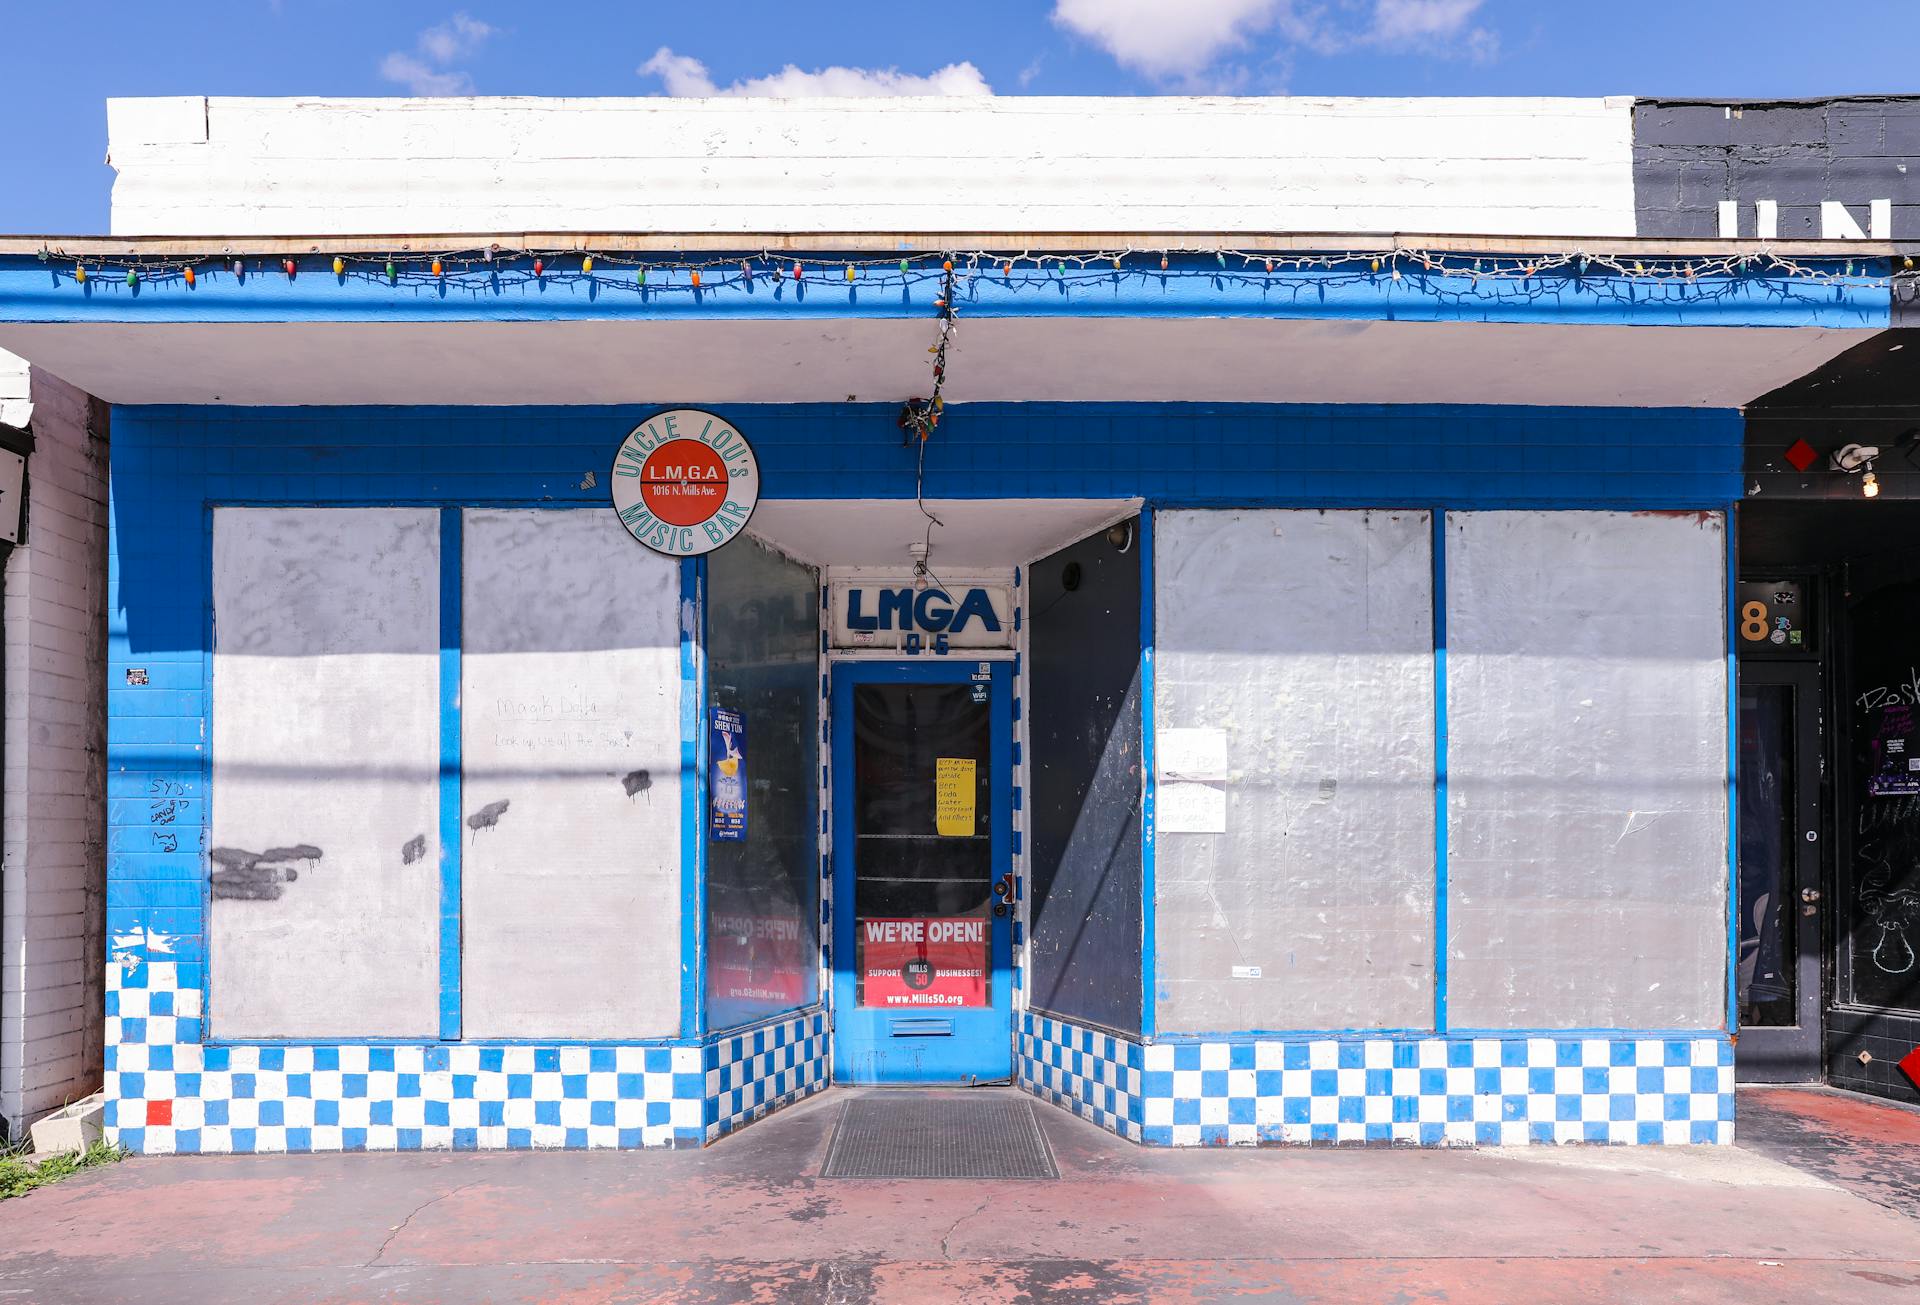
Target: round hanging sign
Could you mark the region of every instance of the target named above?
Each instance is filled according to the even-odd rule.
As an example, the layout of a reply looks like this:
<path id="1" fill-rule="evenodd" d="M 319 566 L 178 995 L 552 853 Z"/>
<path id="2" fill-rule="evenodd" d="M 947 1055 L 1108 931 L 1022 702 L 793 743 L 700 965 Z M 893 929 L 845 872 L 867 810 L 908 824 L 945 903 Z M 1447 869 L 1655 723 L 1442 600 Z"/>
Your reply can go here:
<path id="1" fill-rule="evenodd" d="M 627 434 L 613 460 L 611 491 L 613 504 L 624 527 L 643 545 L 667 556 L 699 556 L 725 545 L 745 528 L 757 505 L 760 481 L 757 460 L 748 441 L 720 416 L 698 409 L 677 409 L 654 414 Z"/>

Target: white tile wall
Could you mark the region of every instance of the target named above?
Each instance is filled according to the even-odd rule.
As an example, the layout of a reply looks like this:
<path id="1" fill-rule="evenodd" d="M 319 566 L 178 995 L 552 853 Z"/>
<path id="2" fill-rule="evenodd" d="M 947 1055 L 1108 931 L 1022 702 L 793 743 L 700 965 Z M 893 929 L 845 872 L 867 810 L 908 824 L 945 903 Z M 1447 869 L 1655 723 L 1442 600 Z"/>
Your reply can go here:
<path id="1" fill-rule="evenodd" d="M 107 417 L 85 394 L 40 371 L 30 377 L 35 451 L 29 461 L 28 540 L 5 563 L 4 813 L 0 825 L 0 1092 L 0 1117 L 17 1130 L 36 1117 L 100 1087 L 105 828 L 105 565 Z M 0 357 L 0 417 L 25 413 L 7 369 L 8 357 Z"/>

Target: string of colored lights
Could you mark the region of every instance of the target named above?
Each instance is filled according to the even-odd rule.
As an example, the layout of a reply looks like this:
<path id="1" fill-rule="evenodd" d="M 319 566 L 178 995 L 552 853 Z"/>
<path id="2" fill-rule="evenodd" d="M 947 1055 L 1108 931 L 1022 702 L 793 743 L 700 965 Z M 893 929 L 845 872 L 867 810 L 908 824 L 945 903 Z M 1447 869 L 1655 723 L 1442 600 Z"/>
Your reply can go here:
<path id="1" fill-rule="evenodd" d="M 935 343 L 927 352 L 933 355 L 933 385 L 929 398 L 912 398 L 903 405 L 898 422 L 904 433 L 904 441 L 916 446 L 915 503 L 927 523 L 917 567 L 931 575 L 944 589 L 944 582 L 930 570 L 934 529 L 945 525 L 925 504 L 925 467 L 926 445 L 939 424 L 944 408 L 943 396 L 949 348 L 955 336 L 958 312 L 954 262 L 943 259 L 941 294 L 933 301 L 939 316 L 939 330 Z"/>
<path id="2" fill-rule="evenodd" d="M 1117 276 L 1208 276 L 1258 282 L 1308 275 L 1321 285 L 1329 278 L 1402 280 L 1413 273 L 1425 280 L 1509 281 L 1619 279 L 1680 283 L 1781 276 L 1818 283 L 1888 284 L 1920 277 L 1911 255 L 1892 259 L 1803 259 L 1768 252 L 1631 258 L 1613 253 L 1564 252 L 1545 255 L 1467 255 L 1407 246 L 1389 251 L 1288 251 L 1190 246 L 1069 252 L 969 250 L 890 257 L 811 259 L 762 250 L 757 256 L 663 257 L 628 251 L 509 249 L 497 245 L 470 250 L 182 260 L 177 256 L 71 257 L 50 247 L 38 255 L 77 285 L 99 276 L 133 285 L 178 282 L 192 289 L 203 276 L 229 274 L 242 283 L 255 276 L 330 273 L 337 279 L 446 283 L 591 280 L 598 288 L 684 293 L 706 289 L 751 287 L 755 283 L 911 285 L 952 277 L 970 283 L 981 276 L 1019 283 L 1108 281 Z"/>
<path id="3" fill-rule="evenodd" d="M 948 353 L 956 332 L 957 317 L 956 271 L 952 260 L 943 260 L 941 292 L 933 304 L 939 315 L 939 330 L 935 343 L 926 351 L 934 356 L 932 366 L 933 385 L 929 397 L 911 399 L 903 406 L 898 423 L 905 434 L 902 442 L 912 442 L 917 438 L 923 446 L 938 424 L 944 408 L 943 394 L 946 376 Z"/>

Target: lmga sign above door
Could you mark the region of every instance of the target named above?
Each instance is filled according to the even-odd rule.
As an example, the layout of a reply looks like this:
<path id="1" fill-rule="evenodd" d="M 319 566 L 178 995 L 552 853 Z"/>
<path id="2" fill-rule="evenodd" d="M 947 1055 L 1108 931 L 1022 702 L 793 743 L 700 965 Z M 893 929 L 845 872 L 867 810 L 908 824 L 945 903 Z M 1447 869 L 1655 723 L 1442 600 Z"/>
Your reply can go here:
<path id="1" fill-rule="evenodd" d="M 833 647 L 844 650 L 881 649 L 898 651 L 910 656 L 1012 648 L 1015 638 L 1010 585 L 955 583 L 948 585 L 906 582 L 847 581 L 834 583 L 830 589 Z"/>
<path id="2" fill-rule="evenodd" d="M 1010 663 L 927 659 L 913 662 L 840 661 L 832 675 L 835 1079 L 855 1083 L 961 1083 L 1006 1080 L 1011 1077 L 1011 940 L 1014 897 L 1010 839 L 1012 683 Z"/>

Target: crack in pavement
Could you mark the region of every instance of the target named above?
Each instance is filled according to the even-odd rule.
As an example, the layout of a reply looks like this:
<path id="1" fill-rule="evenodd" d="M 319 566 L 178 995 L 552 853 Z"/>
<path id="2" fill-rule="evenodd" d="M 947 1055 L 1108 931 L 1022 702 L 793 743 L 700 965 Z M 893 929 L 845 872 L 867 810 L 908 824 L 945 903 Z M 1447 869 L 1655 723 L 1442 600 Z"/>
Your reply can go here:
<path id="1" fill-rule="evenodd" d="M 391 1228 L 373 1257 L 360 1267 L 369 1268 L 378 1266 L 391 1244 L 410 1224 L 413 1218 L 430 1206 L 450 1198 L 481 1183 L 479 1179 L 460 1185 L 432 1197 L 416 1206 L 401 1222 Z"/>
<path id="2" fill-rule="evenodd" d="M 949 1247 L 950 1240 L 961 1224 L 983 1213 L 992 1202 L 990 1198 L 983 1201 L 972 1211 L 957 1218 L 942 1236 L 940 1245 L 943 1260 L 952 1261 L 952 1256 Z"/>

